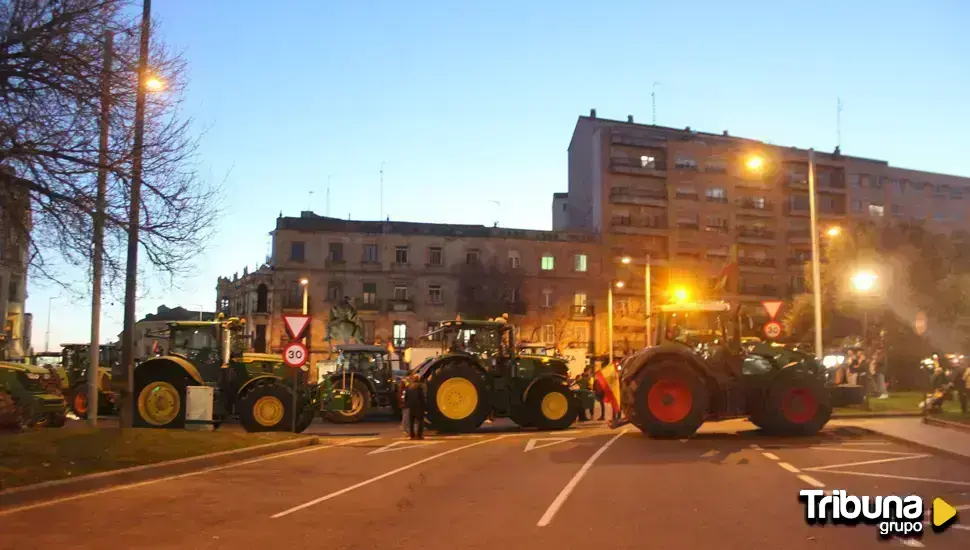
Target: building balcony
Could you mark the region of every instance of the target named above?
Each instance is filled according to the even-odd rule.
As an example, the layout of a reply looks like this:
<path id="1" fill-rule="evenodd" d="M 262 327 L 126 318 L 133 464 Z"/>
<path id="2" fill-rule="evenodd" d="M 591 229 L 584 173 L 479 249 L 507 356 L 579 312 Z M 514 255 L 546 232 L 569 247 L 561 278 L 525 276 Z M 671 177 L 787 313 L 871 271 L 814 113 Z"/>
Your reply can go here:
<path id="1" fill-rule="evenodd" d="M 749 296 L 768 297 L 778 297 L 779 289 L 776 285 L 766 284 L 747 284 L 745 285 L 741 285 L 740 289 L 740 294 Z"/>
<path id="2" fill-rule="evenodd" d="M 412 300 L 406 299 L 391 299 L 387 301 L 387 312 L 414 312 L 414 305 Z"/>
<path id="3" fill-rule="evenodd" d="M 404 272 L 411 271 L 413 267 L 412 263 L 407 263 L 392 262 L 390 265 L 390 270 L 396 272 Z"/>
<path id="4" fill-rule="evenodd" d="M 668 198 L 666 190 L 660 189 L 617 188 L 612 188 L 610 195 L 610 202 L 616 204 L 628 204 L 665 207 L 667 206 Z"/>
<path id="5" fill-rule="evenodd" d="M 654 219 L 639 219 L 626 216 L 614 216 L 611 221 L 611 226 L 614 233 L 625 234 L 643 235 L 666 236 L 667 232 L 667 224 L 661 221 Z"/>
<path id="6" fill-rule="evenodd" d="M 743 257 L 740 257 L 738 262 L 742 270 L 774 270 L 776 263 L 774 258 Z"/>
<path id="7" fill-rule="evenodd" d="M 736 203 L 736 204 L 741 211 L 740 214 L 755 216 L 763 216 L 770 217 L 774 216 L 773 205 L 770 201 L 764 200 L 756 200 L 744 198 L 739 198 Z"/>
<path id="8" fill-rule="evenodd" d="M 572 319 L 588 319 L 594 316 L 594 305 L 573 305 L 571 309 L 571 315 Z"/>
<path id="9" fill-rule="evenodd" d="M 327 258 L 324 263 L 325 263 L 325 269 L 338 270 L 346 269 L 348 265 L 348 261 L 341 259 L 333 259 Z"/>
<path id="10" fill-rule="evenodd" d="M 664 178 L 668 175 L 662 164 L 657 164 L 644 166 L 640 159 L 634 159 L 622 157 L 614 157 L 610 159 L 610 167 L 613 172 L 616 173 Z"/>
<path id="11" fill-rule="evenodd" d="M 808 229 L 794 229 L 788 230 L 787 237 L 787 241 L 791 243 L 801 243 L 810 242 L 811 231 Z"/>
<path id="12" fill-rule="evenodd" d="M 699 230 L 699 222 L 677 222 L 677 228 L 681 230 L 686 230 L 695 231 Z"/>
<path id="13" fill-rule="evenodd" d="M 738 240 L 741 242 L 745 242 L 757 244 L 774 244 L 775 238 L 775 231 L 748 227 L 740 227 L 738 231 Z"/>
<path id="14" fill-rule="evenodd" d="M 729 202 L 727 197 L 717 196 L 713 196 L 707 195 L 705 198 L 706 202 L 711 203 L 727 204 Z"/>
<path id="15" fill-rule="evenodd" d="M 376 299 L 372 300 L 366 301 L 362 298 L 355 298 L 355 306 L 358 311 L 380 311 L 380 307 L 381 301 Z"/>
<path id="16" fill-rule="evenodd" d="M 699 201 L 701 196 L 695 191 L 680 191 L 678 190 L 675 194 L 675 198 L 681 200 L 688 200 Z"/>
<path id="17" fill-rule="evenodd" d="M 809 258 L 790 257 L 786 259 L 787 267 L 792 268 L 799 269 L 809 262 L 811 262 Z"/>

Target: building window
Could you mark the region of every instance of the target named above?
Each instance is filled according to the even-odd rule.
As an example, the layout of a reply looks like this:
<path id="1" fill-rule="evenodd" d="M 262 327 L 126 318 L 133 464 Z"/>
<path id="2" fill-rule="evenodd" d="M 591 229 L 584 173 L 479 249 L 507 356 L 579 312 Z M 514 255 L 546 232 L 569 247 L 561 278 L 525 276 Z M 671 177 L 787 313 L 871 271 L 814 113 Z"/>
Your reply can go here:
<path id="1" fill-rule="evenodd" d="M 587 347 L 589 344 L 589 326 L 585 324 L 578 324 L 574 326 L 574 345 L 582 345 L 582 347 Z"/>
<path id="2" fill-rule="evenodd" d="M 884 206 L 880 204 L 870 204 L 868 208 L 869 215 L 875 217 L 884 217 Z"/>
<path id="3" fill-rule="evenodd" d="M 552 324 L 546 324 L 542 326 L 541 335 L 542 343 L 551 344 L 557 343 L 556 342 L 555 326 Z"/>
<path id="4" fill-rule="evenodd" d="M 934 221 L 939 222 L 946 222 L 948 218 L 947 217 L 946 213 L 942 212 L 934 212 L 932 217 Z"/>
<path id="5" fill-rule="evenodd" d="M 799 211 L 803 212 L 809 210 L 809 197 L 804 195 L 794 195 L 789 197 L 789 207 L 791 211 Z"/>
<path id="6" fill-rule="evenodd" d="M 395 285 L 394 290 L 394 299 L 398 301 L 404 301 L 408 300 L 408 290 L 407 286 L 403 285 Z"/>
<path id="7" fill-rule="evenodd" d="M 343 243 L 333 242 L 329 244 L 329 260 L 332 262 L 342 262 L 344 258 L 343 257 Z"/>
<path id="8" fill-rule="evenodd" d="M 550 289 L 542 289 L 542 296 L 541 307 L 548 308 L 553 307 L 554 300 L 553 299 L 553 291 Z"/>
<path id="9" fill-rule="evenodd" d="M 378 246 L 375 244 L 365 244 L 363 252 L 363 262 L 368 263 L 378 263 L 379 259 L 378 252 Z"/>
<path id="10" fill-rule="evenodd" d="M 327 296 L 327 300 L 331 302 L 335 302 L 340 300 L 342 292 L 342 287 L 341 283 L 337 282 L 328 282 Z"/>
<path id="11" fill-rule="evenodd" d="M 519 303 L 519 289 L 514 287 L 508 289 L 507 294 L 508 302 L 513 303 Z"/>
<path id="12" fill-rule="evenodd" d="M 377 299 L 377 283 L 363 283 L 363 303 L 366 305 L 376 305 Z"/>
<path id="13" fill-rule="evenodd" d="M 480 251 L 477 249 L 470 249 L 466 251 L 466 265 L 478 265 L 480 262 Z"/>
<path id="14" fill-rule="evenodd" d="M 291 247 L 290 260 L 292 261 L 301 262 L 305 261 L 305 242 L 301 241 L 291 241 Z"/>
<path id="15" fill-rule="evenodd" d="M 578 272 L 587 272 L 587 256 L 584 254 L 576 254 L 574 257 L 574 270 Z"/>
<path id="16" fill-rule="evenodd" d="M 900 216 L 902 213 L 902 209 L 901 205 L 897 204 L 892 204 L 891 207 L 891 212 L 892 216 Z"/>
<path id="17" fill-rule="evenodd" d="M 853 212 L 861 212 L 863 209 L 863 204 L 861 200 L 852 200 L 851 203 L 851 208 Z"/>
<path id="18" fill-rule="evenodd" d="M 587 297 L 586 293 L 578 292 L 574 294 L 574 300 L 573 305 L 574 313 L 578 315 L 585 315 L 587 312 Z"/>
<path id="19" fill-rule="evenodd" d="M 713 160 L 708 160 L 705 164 L 705 171 L 709 172 L 720 173 L 727 173 L 727 163 L 722 160 Z"/>
<path id="20" fill-rule="evenodd" d="M 508 250 L 508 266 L 512 269 L 516 269 L 520 267 L 521 263 L 520 255 L 518 251 L 514 250 Z"/>
<path id="21" fill-rule="evenodd" d="M 749 198 L 753 207 L 759 209 L 764 209 L 766 202 L 764 197 L 760 196 L 754 196 Z"/>
<path id="22" fill-rule="evenodd" d="M 269 313 L 268 304 L 268 288 L 266 284 L 261 284 L 257 287 L 256 306 L 256 313 Z"/>
<path id="23" fill-rule="evenodd" d="M 653 156 L 647 155 L 643 155 L 640 157 L 641 167 L 645 168 L 654 169 L 656 168 L 656 158 Z"/>
<path id="24" fill-rule="evenodd" d="M 373 342 L 375 338 L 375 321 L 371 320 L 363 320 L 362 323 L 363 331 L 363 335 L 364 341 L 369 342 Z"/>
<path id="25" fill-rule="evenodd" d="M 395 250 L 395 263 L 400 264 L 409 264 L 409 250 L 407 246 L 397 246 Z"/>
<path id="26" fill-rule="evenodd" d="M 849 174 L 848 177 L 849 183 L 852 188 L 861 188 L 861 182 L 860 175 L 856 174 Z"/>
<path id="27" fill-rule="evenodd" d="M 396 348 L 401 348 L 406 347 L 407 333 L 407 327 L 405 322 L 401 321 L 395 321 L 393 327 L 393 343 Z"/>
<path id="28" fill-rule="evenodd" d="M 443 262 L 442 247 L 429 247 L 429 265 L 436 266 L 441 266 Z"/>
<path id="29" fill-rule="evenodd" d="M 555 260 L 553 255 L 549 254 L 542 255 L 541 264 L 541 269 L 545 271 L 548 270 L 553 270 L 555 266 Z"/>
<path id="30" fill-rule="evenodd" d="M 708 231 L 721 232 L 726 232 L 728 229 L 728 222 L 727 218 L 718 216 L 707 217 L 706 224 L 706 228 Z"/>
<path id="31" fill-rule="evenodd" d="M 254 351 L 257 353 L 266 353 L 266 324 L 260 324 L 255 326 L 254 343 Z"/>
<path id="32" fill-rule="evenodd" d="M 697 162 L 691 157 L 686 155 L 678 154 L 675 159 L 675 167 L 681 169 L 697 169 Z"/>
<path id="33" fill-rule="evenodd" d="M 697 192 L 693 185 L 687 184 L 682 184 L 677 187 L 675 195 L 678 198 L 688 198 L 697 199 Z"/>
<path id="34" fill-rule="evenodd" d="M 727 202 L 726 192 L 725 188 L 721 187 L 711 187 L 706 190 L 706 197 L 708 201 L 715 202 Z"/>
<path id="35" fill-rule="evenodd" d="M 431 285 L 428 287 L 429 291 L 429 299 L 430 303 L 435 304 L 441 304 L 443 300 L 442 295 L 442 290 L 440 285 Z"/>

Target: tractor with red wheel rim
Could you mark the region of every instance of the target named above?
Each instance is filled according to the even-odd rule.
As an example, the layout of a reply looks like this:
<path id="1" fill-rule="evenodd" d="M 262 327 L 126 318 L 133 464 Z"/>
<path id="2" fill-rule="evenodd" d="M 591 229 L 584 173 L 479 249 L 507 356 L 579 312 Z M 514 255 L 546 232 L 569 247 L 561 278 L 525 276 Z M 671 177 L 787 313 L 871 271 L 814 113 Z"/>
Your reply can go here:
<path id="1" fill-rule="evenodd" d="M 704 422 L 745 417 L 766 432 L 781 435 L 810 435 L 818 432 L 829 420 L 832 410 L 832 399 L 825 382 L 825 370 L 815 357 L 783 347 L 746 343 L 742 338 L 742 326 L 749 318 L 725 301 L 663 305 L 654 314 L 656 329 L 655 344 L 625 359 L 622 364 L 620 381 L 621 405 L 625 418 L 650 437 L 690 437 Z"/>

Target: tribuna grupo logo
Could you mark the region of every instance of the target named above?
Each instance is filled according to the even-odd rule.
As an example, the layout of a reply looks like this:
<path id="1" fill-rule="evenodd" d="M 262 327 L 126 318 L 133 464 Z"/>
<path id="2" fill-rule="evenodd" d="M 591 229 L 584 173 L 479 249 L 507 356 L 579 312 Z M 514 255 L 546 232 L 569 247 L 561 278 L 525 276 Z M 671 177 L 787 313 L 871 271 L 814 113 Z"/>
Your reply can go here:
<path id="1" fill-rule="evenodd" d="M 854 525 L 862 523 L 878 526 L 879 534 L 884 538 L 895 537 L 918 537 L 922 535 L 925 511 L 922 498 L 916 495 L 902 496 L 859 496 L 849 495 L 843 490 L 834 490 L 829 493 L 816 489 L 814 490 L 800 490 L 799 499 L 805 503 L 806 521 L 811 525 L 829 523 L 843 525 Z"/>

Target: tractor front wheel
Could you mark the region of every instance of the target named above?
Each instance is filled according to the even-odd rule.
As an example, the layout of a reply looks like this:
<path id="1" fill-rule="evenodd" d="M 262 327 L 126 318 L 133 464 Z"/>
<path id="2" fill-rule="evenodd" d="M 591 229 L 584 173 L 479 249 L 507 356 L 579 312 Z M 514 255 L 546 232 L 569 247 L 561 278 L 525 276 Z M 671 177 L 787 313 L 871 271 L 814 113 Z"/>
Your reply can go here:
<path id="1" fill-rule="evenodd" d="M 537 383 L 529 392 L 526 404 L 534 426 L 541 430 L 562 430 L 571 426 L 578 415 L 578 404 L 574 398 L 571 391 L 565 384 L 550 381 Z"/>
<path id="2" fill-rule="evenodd" d="M 70 406 L 72 412 L 80 419 L 86 419 L 89 411 L 87 385 L 84 383 L 78 383 L 71 389 Z"/>
<path id="3" fill-rule="evenodd" d="M 783 372 L 779 373 L 769 389 L 763 411 L 757 415 L 757 425 L 770 434 L 788 436 L 813 435 L 820 431 L 828 421 L 832 412 L 831 400 L 822 380 L 807 374 Z"/>
<path id="4" fill-rule="evenodd" d="M 429 423 L 434 429 L 444 432 L 468 432 L 473 431 L 483 424 L 492 409 L 488 396 L 484 374 L 472 364 L 464 361 L 452 361 L 441 366 L 433 372 L 428 383 L 428 405 L 427 418 Z"/>
<path id="5" fill-rule="evenodd" d="M 186 417 L 185 409 L 187 381 L 184 375 L 170 371 L 163 371 L 154 373 L 145 372 L 141 377 L 136 374 L 135 386 L 136 408 L 133 423 L 135 427 L 179 429 L 184 428 Z"/>
<path id="6" fill-rule="evenodd" d="M 689 365 L 676 362 L 666 362 L 644 369 L 632 408 L 633 416 L 630 421 L 650 437 L 667 438 L 682 438 L 692 436 L 703 422 L 707 413 L 709 402 L 708 395 L 704 382 Z"/>
<path id="7" fill-rule="evenodd" d="M 341 377 L 335 380 L 333 385 L 335 389 L 345 389 L 345 385 L 350 385 L 351 409 L 347 411 L 332 411 L 327 414 L 327 419 L 336 423 L 353 423 L 360 422 L 367 413 L 371 405 L 372 395 L 366 383 L 356 377 L 352 384 L 346 384 Z"/>
<path id="8" fill-rule="evenodd" d="M 0 391 L 0 429 L 9 429 L 19 431 L 29 426 L 30 424 L 25 410 L 17 404 L 10 393 L 6 391 Z"/>
<path id="9" fill-rule="evenodd" d="M 292 393 L 289 388 L 280 384 L 270 383 L 255 386 L 248 389 L 240 400 L 239 414 L 241 422 L 247 432 L 289 431 L 292 429 Z"/>

